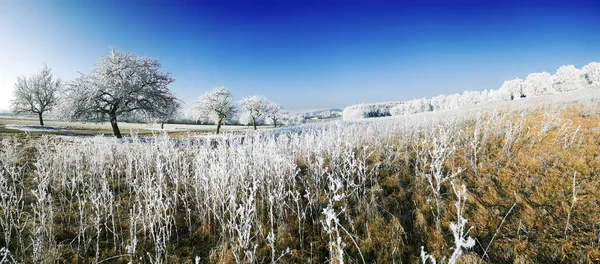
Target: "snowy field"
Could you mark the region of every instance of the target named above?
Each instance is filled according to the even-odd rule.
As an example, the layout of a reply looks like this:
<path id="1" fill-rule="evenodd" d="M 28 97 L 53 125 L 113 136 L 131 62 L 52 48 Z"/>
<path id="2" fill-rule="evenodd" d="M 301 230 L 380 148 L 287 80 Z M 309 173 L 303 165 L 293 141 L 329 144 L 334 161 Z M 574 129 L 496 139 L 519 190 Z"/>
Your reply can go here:
<path id="1" fill-rule="evenodd" d="M 58 121 L 50 120 L 46 120 L 44 127 L 39 126 L 39 121 L 35 118 L 30 118 L 19 116 L 0 116 L 0 128 L 4 128 L 17 131 L 40 132 L 47 132 L 63 134 L 90 135 L 101 134 L 112 135 L 111 125 L 107 122 L 95 123 L 71 122 Z M 162 130 L 159 124 L 148 123 L 148 124 L 120 122 L 119 127 L 124 134 L 135 133 L 150 133 L 155 132 L 160 133 L 164 131 L 170 133 L 187 132 L 204 134 L 207 133 L 213 133 L 217 128 L 213 125 L 200 125 L 178 124 L 165 124 Z M 250 130 L 249 126 L 232 126 L 224 125 L 222 129 L 229 132 Z"/>
<path id="2" fill-rule="evenodd" d="M 45 132 L 62 131 L 67 129 L 47 126 L 36 126 L 30 125 L 32 126 L 16 125 L 12 125 L 8 124 L 10 125 L 5 125 L 5 128 L 14 130 L 25 131 Z"/>

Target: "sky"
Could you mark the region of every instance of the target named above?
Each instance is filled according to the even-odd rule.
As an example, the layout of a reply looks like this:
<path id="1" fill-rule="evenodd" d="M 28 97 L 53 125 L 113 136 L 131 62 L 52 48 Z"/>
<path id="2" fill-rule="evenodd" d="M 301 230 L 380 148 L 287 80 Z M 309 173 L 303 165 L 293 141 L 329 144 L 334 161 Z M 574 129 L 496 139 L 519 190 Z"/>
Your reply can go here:
<path id="1" fill-rule="evenodd" d="M 472 90 L 497 89 L 506 79 L 525 78 L 528 73 L 547 71 L 553 74 L 560 65 L 573 64 L 579 68 L 592 61 L 600 61 L 600 4 L 595 1 L 499 1 L 489 0 L 337 1 L 184 1 L 134 0 L 128 1 L 0 0 L 0 109 L 7 109 L 16 77 L 35 74 L 45 65 L 66 82 L 92 69 L 102 56 L 108 54 L 111 46 L 117 50 L 160 60 L 163 71 L 170 72 L 175 80 L 169 88 L 189 107 L 202 94 L 217 86 L 227 86 L 237 100 L 254 95 L 261 95 L 281 104 L 288 110 L 342 107 L 359 103 L 407 100 Z"/>

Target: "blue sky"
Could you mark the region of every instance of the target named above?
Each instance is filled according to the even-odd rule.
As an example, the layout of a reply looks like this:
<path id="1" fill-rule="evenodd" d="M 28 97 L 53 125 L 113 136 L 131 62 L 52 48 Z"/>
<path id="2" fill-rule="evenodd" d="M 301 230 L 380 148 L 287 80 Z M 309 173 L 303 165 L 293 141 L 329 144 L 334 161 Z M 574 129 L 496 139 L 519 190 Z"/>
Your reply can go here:
<path id="1" fill-rule="evenodd" d="M 532 72 L 548 71 L 552 74 L 560 65 L 573 64 L 579 68 L 591 61 L 600 61 L 600 5 L 590 1 L 486 1 L 482 0 L 408 1 L 199 1 L 62 1 L 0 0 L 0 109 L 6 108 L 15 77 L 34 73 L 45 64 L 54 69 L 56 75 L 67 81 L 90 69 L 113 46 L 118 50 L 158 59 L 176 80 L 170 88 L 189 106 L 197 97 L 216 86 L 227 86 L 237 99 L 253 95 L 265 96 L 291 110 L 336 107 L 369 102 L 404 100 L 472 90 L 497 89 L 504 80 L 525 76 Z"/>

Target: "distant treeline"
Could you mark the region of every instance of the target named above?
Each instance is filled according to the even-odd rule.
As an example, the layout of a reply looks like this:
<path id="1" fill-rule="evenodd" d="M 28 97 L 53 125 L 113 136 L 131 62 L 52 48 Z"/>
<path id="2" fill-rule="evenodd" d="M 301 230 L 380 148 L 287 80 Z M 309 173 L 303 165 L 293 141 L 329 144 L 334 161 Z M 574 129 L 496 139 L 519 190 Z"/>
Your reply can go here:
<path id="1" fill-rule="evenodd" d="M 600 63 L 596 62 L 591 62 L 579 70 L 575 66 L 571 65 L 562 66 L 558 68 L 555 74 L 551 75 L 547 72 L 535 73 L 530 74 L 524 79 L 517 78 L 512 80 L 505 81 L 498 90 L 466 91 L 461 94 L 444 95 L 440 95 L 430 98 L 425 98 L 403 101 L 352 105 L 345 108 L 342 115 L 345 120 L 368 118 L 374 117 L 393 116 L 459 108 L 464 107 L 539 96 L 571 91 L 600 86 Z"/>

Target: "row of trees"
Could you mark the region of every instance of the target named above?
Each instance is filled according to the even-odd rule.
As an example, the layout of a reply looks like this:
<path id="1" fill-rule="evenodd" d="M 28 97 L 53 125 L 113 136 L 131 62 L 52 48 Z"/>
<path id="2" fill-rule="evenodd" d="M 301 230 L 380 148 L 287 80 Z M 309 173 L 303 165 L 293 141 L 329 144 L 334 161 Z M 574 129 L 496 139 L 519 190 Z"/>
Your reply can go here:
<path id="1" fill-rule="evenodd" d="M 479 91 L 466 91 L 461 94 L 441 95 L 430 98 L 424 98 L 411 100 L 403 102 L 396 102 L 354 105 L 344 109 L 343 115 L 344 119 L 356 119 L 372 117 L 402 115 L 441 110 L 445 110 L 512 100 L 523 98 L 528 98 L 583 89 L 589 87 L 600 87 L 600 63 L 596 62 L 592 62 L 579 69 L 572 65 L 561 66 L 557 69 L 556 73 L 551 75 L 547 72 L 535 73 L 531 73 L 524 79 L 518 78 L 506 81 L 502 85 L 499 89 L 495 89 Z"/>
<path id="2" fill-rule="evenodd" d="M 547 72 L 535 73 L 529 74 L 524 80 L 519 78 L 507 81 L 505 81 L 499 90 L 505 94 L 510 95 L 511 99 L 519 97 L 523 98 L 528 97 L 537 96 L 582 89 L 588 87 L 593 87 L 600 86 L 600 63 L 596 62 L 591 62 L 581 69 L 577 69 L 574 65 L 565 65 L 558 68 L 555 74 L 551 75 Z"/>
<path id="3" fill-rule="evenodd" d="M 122 138 L 117 120 L 159 120 L 162 128 L 165 121 L 174 116 L 181 108 L 181 101 L 170 91 L 169 86 L 174 80 L 169 73 L 160 72 L 161 64 L 156 60 L 145 57 L 140 57 L 124 52 L 119 52 L 111 48 L 111 52 L 101 58 L 92 71 L 65 84 L 61 79 L 53 76 L 51 69 L 45 66 L 39 73 L 26 77 L 19 77 L 15 85 L 12 109 L 14 113 L 31 113 L 38 114 L 40 125 L 44 125 L 43 114 L 49 111 L 57 111 L 57 116 L 71 120 L 99 122 L 109 120 L 115 137 Z M 219 87 L 201 96 L 195 104 L 195 118 L 209 118 L 217 122 L 217 133 L 219 133 L 222 122 L 237 112 L 237 106 L 233 103 L 231 94 L 225 87 Z M 269 118 L 276 127 L 281 114 L 282 107 L 262 97 L 253 96 L 240 101 L 241 109 L 250 118 L 255 130 L 258 119 Z"/>
<path id="4" fill-rule="evenodd" d="M 214 121 L 217 125 L 217 135 L 220 131 L 220 128 L 224 121 L 233 117 L 238 112 L 238 108 L 234 102 L 231 92 L 226 87 L 217 87 L 201 96 L 196 104 L 196 116 Z M 277 127 L 277 122 L 282 116 L 282 107 L 278 104 L 274 103 L 263 97 L 259 96 L 252 96 L 241 100 L 239 104 L 247 119 L 251 122 L 255 130 L 257 129 L 257 122 L 263 118 L 267 118 L 271 120 L 274 126 Z"/>

